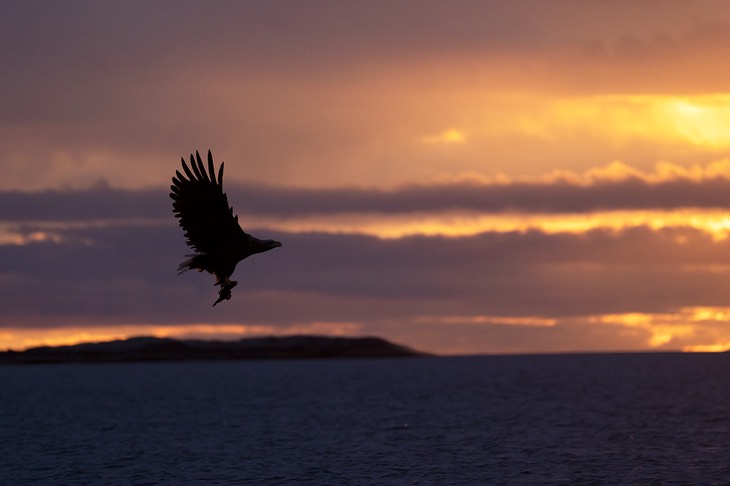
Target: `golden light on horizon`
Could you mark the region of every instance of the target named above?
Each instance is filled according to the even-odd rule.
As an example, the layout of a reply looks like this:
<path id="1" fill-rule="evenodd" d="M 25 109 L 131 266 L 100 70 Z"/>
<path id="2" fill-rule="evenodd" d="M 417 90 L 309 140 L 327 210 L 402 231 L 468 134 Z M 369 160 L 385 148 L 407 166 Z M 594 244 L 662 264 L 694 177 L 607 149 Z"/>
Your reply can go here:
<path id="1" fill-rule="evenodd" d="M 487 324 L 492 325 L 515 326 L 544 327 L 554 327 L 557 323 L 557 319 L 533 316 L 501 316 L 479 315 L 446 315 L 444 316 L 420 316 L 414 320 L 419 323 L 435 323 L 449 325 L 457 324 L 466 325 L 483 325 Z"/>
<path id="2" fill-rule="evenodd" d="M 469 237 L 488 232 L 500 233 L 538 231 L 548 234 L 568 233 L 579 234 L 594 230 L 620 231 L 628 228 L 644 227 L 654 230 L 669 228 L 688 228 L 707 233 L 716 243 L 730 237 L 730 214 L 721 209 L 684 208 L 673 210 L 626 210 L 547 214 L 515 212 L 493 213 L 482 213 L 474 211 L 446 211 L 429 213 L 393 214 L 346 213 L 285 218 L 241 216 L 240 221 L 244 226 L 283 232 L 318 232 L 338 234 L 360 234 L 386 239 L 395 239 L 413 236 Z M 53 223 L 46 229 L 27 234 L 11 225 L 0 226 L 0 245 L 14 245 L 19 246 L 37 243 L 63 243 L 63 224 Z M 84 227 L 83 223 L 70 223 L 68 227 Z M 87 246 L 93 246 L 94 241 L 83 241 Z M 35 223 L 41 228 L 45 223 Z"/>
<path id="3" fill-rule="evenodd" d="M 516 232 L 539 231 L 549 234 L 567 233 L 578 234 L 598 229 L 619 231 L 630 228 L 645 227 L 654 230 L 676 227 L 692 228 L 709 234 L 714 241 L 722 241 L 730 236 L 730 215 L 719 209 L 688 209 L 673 210 L 635 211 L 630 210 L 548 214 L 510 212 L 506 213 L 485 213 L 458 211 L 430 213 L 383 215 L 354 214 L 348 213 L 329 216 L 316 216 L 293 219 L 271 219 L 245 218 L 253 225 L 288 232 L 319 232 L 345 234 L 362 234 L 385 239 L 395 239 L 418 235 L 425 236 L 465 237 L 487 232 Z"/>
<path id="4" fill-rule="evenodd" d="M 641 313 L 641 312 L 593 316 L 588 320 L 595 324 L 617 325 L 632 328 L 642 329 L 649 333 L 648 347 L 655 349 L 665 346 L 687 352 L 721 352 L 730 349 L 730 327 L 726 326 L 730 317 L 730 307 L 698 307 L 683 307 L 672 313 Z M 686 344 L 687 341 L 705 341 L 700 343 Z"/>
<path id="5" fill-rule="evenodd" d="M 589 326 L 618 326 L 627 330 L 636 329 L 646 333 L 646 350 L 672 350 L 688 352 L 720 352 L 730 350 L 730 329 L 725 326 L 730 315 L 730 307 L 683 307 L 674 312 L 656 313 L 645 313 L 639 312 L 571 317 L 567 318 L 539 316 L 441 315 L 416 317 L 411 321 L 415 325 L 444 326 L 445 330 L 452 326 L 490 326 L 532 328 L 554 328 L 582 321 Z M 250 337 L 310 334 L 337 336 L 358 336 L 363 329 L 362 324 L 354 322 L 302 322 L 284 326 L 276 326 L 260 324 L 211 324 L 203 323 L 184 325 L 116 325 L 78 328 L 69 326 L 49 329 L 31 329 L 11 328 L 0 331 L 0 350 L 9 349 L 20 351 L 33 347 L 73 345 L 88 342 L 102 342 L 141 336 L 164 338 L 216 340 L 233 340 Z M 434 352 L 439 353 L 438 346 L 431 345 Z M 451 349 L 449 353 L 459 354 L 458 349 Z"/>
<path id="6" fill-rule="evenodd" d="M 721 343 L 716 344 L 700 345 L 691 345 L 683 347 L 682 351 L 689 352 L 725 352 L 730 350 L 730 341 L 726 341 Z"/>
<path id="7" fill-rule="evenodd" d="M 341 322 L 319 321 L 294 323 L 283 326 L 275 326 L 263 324 L 220 324 L 198 323 L 171 325 L 148 324 L 93 326 L 83 327 L 65 326 L 50 328 L 5 328 L 0 331 L 0 350 L 12 350 L 17 351 L 40 346 L 64 346 L 90 342 L 99 342 L 128 339 L 139 336 L 148 336 L 162 338 L 219 340 L 234 340 L 248 337 L 301 334 L 321 334 L 335 336 L 355 335 L 362 326 L 355 322 Z"/>

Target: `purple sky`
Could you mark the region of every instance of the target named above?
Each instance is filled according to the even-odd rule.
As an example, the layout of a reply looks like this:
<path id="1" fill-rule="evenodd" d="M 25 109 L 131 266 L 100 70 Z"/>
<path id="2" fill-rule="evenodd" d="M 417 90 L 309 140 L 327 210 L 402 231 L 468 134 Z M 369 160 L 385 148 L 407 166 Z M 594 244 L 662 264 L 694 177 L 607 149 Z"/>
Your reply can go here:
<path id="1" fill-rule="evenodd" d="M 0 348 L 127 336 L 142 333 L 228 338 L 246 335 L 304 332 L 382 336 L 424 350 L 445 353 L 485 353 L 730 348 L 730 253 L 726 212 L 730 199 L 730 65 L 724 60 L 730 48 L 730 5 L 723 1 L 567 1 L 185 2 L 0 1 L 5 26 L 0 33 L 0 142 Z M 280 239 L 285 246 L 239 264 L 233 299 L 211 309 L 216 293 L 211 276 L 174 271 L 188 250 L 171 211 L 169 184 L 182 156 L 211 148 L 217 161 L 226 160 L 224 187 L 246 230 L 259 237 Z"/>

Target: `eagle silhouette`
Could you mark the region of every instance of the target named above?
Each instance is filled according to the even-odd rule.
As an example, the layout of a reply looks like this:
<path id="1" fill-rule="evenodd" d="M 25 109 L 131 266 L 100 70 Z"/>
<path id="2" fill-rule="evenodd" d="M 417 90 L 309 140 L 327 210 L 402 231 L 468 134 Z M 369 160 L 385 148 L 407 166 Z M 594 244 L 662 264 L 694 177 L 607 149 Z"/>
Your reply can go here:
<path id="1" fill-rule="evenodd" d="M 186 163 L 185 158 L 181 158 L 184 175 L 178 170 L 172 180 L 170 197 L 173 201 L 173 212 L 184 232 L 186 243 L 196 252 L 178 266 L 179 275 L 195 268 L 200 272 L 204 270 L 216 276 L 215 285 L 220 285 L 219 297 L 212 305 L 231 298 L 231 289 L 238 284 L 230 278 L 238 262 L 254 254 L 264 252 L 283 245 L 279 242 L 271 239 L 261 240 L 245 232 L 238 223 L 238 216 L 233 214 L 233 208 L 229 206 L 227 197 L 222 188 L 224 162 L 222 162 L 216 176 L 212 155 L 209 149 L 207 160 L 207 170 L 198 152 L 190 156 L 190 168 Z"/>

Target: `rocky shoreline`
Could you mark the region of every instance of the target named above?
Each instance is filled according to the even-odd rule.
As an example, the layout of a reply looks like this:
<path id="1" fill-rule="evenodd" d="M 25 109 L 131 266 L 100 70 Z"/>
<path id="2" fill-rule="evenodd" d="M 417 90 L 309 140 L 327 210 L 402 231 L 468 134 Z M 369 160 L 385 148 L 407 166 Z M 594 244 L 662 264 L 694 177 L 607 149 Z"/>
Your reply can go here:
<path id="1" fill-rule="evenodd" d="M 0 352 L 0 363 L 45 363 L 179 361 L 239 360 L 268 359 L 357 358 L 427 356 L 428 354 L 375 337 L 284 336 L 272 337 L 248 338 L 236 341 L 179 340 L 167 338 L 137 337 L 124 340 L 53 347 L 43 346 L 20 351 Z"/>

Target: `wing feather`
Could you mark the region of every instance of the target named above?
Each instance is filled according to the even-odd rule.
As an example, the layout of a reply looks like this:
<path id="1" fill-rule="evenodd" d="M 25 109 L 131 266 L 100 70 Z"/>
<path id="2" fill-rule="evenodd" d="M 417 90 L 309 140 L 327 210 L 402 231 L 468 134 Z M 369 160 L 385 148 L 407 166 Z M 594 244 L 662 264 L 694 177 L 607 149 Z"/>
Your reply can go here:
<path id="1" fill-rule="evenodd" d="M 206 182 L 211 182 L 211 178 L 208 177 L 208 174 L 204 166 L 199 153 L 196 150 L 196 162 L 203 179 Z"/>
<path id="2" fill-rule="evenodd" d="M 187 180 L 192 180 L 196 179 L 195 175 L 191 172 L 186 163 L 184 158 L 181 158 L 182 166 L 184 171 L 187 176 Z M 183 180 L 185 180 L 184 177 Z"/>
<path id="3" fill-rule="evenodd" d="M 182 158 L 182 167 L 187 179 L 177 170 L 172 182 L 170 197 L 173 201 L 173 211 L 185 233 L 187 244 L 197 252 L 212 255 L 219 254 L 230 246 L 252 239 L 242 230 L 233 214 L 233 208 L 229 206 L 226 195 L 222 188 L 222 162 L 217 181 L 211 151 L 208 155 L 208 171 L 196 151 L 197 160 L 191 155 L 190 164 L 192 172 Z"/>
<path id="4" fill-rule="evenodd" d="M 213 159 L 211 151 L 209 149 L 208 154 L 208 170 L 210 177 L 210 182 L 215 182 L 216 178 L 216 173 L 213 161 Z M 218 179 L 218 185 L 222 186 L 222 180 Z M 221 166 L 222 168 L 222 164 L 221 162 Z"/>
<path id="5" fill-rule="evenodd" d="M 190 160 L 190 164 L 196 178 L 202 182 L 204 182 L 204 178 L 201 174 L 196 161 L 195 160 L 193 155 L 191 153 Z M 197 150 L 196 153 L 197 155 Z M 198 157 L 199 159 L 199 154 Z"/>

